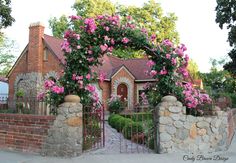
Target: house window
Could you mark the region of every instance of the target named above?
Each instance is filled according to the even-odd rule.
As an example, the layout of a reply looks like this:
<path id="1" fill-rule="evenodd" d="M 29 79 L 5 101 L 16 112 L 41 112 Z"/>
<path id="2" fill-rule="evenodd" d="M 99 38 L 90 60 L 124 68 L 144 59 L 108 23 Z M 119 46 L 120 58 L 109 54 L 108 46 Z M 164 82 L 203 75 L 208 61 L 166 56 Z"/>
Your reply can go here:
<path id="1" fill-rule="evenodd" d="M 48 61 L 48 51 L 45 47 L 44 52 L 43 60 L 45 61 Z"/>

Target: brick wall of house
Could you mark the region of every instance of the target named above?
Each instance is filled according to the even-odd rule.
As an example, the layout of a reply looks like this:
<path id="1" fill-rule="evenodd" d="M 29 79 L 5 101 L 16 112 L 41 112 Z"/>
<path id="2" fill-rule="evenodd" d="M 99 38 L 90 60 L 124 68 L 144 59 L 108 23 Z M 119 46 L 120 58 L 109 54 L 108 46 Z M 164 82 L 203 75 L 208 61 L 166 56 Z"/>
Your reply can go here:
<path id="1" fill-rule="evenodd" d="M 18 62 L 13 69 L 9 77 L 8 76 L 9 88 L 9 98 L 13 98 L 14 92 L 14 84 L 16 77 L 19 73 L 26 73 L 27 71 L 27 51 L 25 51 L 21 57 Z"/>
<path id="2" fill-rule="evenodd" d="M 47 135 L 48 134 L 48 130 L 53 123 L 56 117 L 52 116 L 37 116 L 31 115 L 9 114 L 0 114 L 0 148 L 3 149 L 18 151 L 28 152 L 32 152 L 36 153 L 40 152 L 44 139 Z"/>
<path id="3" fill-rule="evenodd" d="M 47 60 L 44 60 L 43 63 L 43 68 L 42 72 L 44 75 L 51 71 L 54 71 L 60 73 L 62 71 L 64 67 L 63 66 L 55 55 L 51 53 L 51 51 L 47 49 L 48 56 Z"/>
<path id="4" fill-rule="evenodd" d="M 135 90 L 134 85 L 134 79 L 123 67 L 116 75 L 115 73 L 115 77 L 114 75 L 111 82 L 112 87 L 111 90 L 112 91 L 111 94 L 114 94 L 115 90 L 114 85 L 115 81 L 119 80 L 117 81 L 119 81 L 120 78 L 127 78 L 131 83 L 131 88 L 127 88 L 130 89 L 134 90 L 131 92 L 132 101 L 131 108 L 128 109 L 132 109 L 133 104 L 134 106 L 135 97 L 135 93 L 134 95 Z M 127 83 L 121 82 L 123 83 L 127 85 Z M 129 90 L 128 91 L 129 93 Z"/>
<path id="5" fill-rule="evenodd" d="M 99 82 L 99 85 L 102 90 L 102 97 L 103 101 L 102 102 L 104 106 L 105 110 L 108 110 L 107 101 L 110 97 L 111 93 L 111 83 L 109 81 L 105 81 L 103 82 Z"/>

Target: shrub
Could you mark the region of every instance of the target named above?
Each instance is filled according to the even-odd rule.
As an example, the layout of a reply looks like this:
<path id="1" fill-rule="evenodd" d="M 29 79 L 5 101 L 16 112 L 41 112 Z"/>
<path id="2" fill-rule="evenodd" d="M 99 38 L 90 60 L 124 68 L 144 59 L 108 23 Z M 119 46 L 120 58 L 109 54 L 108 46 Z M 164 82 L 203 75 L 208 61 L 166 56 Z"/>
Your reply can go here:
<path id="1" fill-rule="evenodd" d="M 123 111 L 125 106 L 124 102 L 121 101 L 121 97 L 119 96 L 112 95 L 110 99 L 108 99 L 108 108 L 110 112 L 110 113 L 114 113 L 117 114 Z"/>
<path id="2" fill-rule="evenodd" d="M 136 122 L 144 121 L 151 120 L 152 120 L 153 117 L 151 116 L 153 116 L 152 113 L 148 112 L 138 112 L 140 113 L 125 114 L 119 114 L 122 116 L 126 118 L 129 118 Z"/>
<path id="3" fill-rule="evenodd" d="M 122 132 L 125 138 L 127 139 L 131 139 L 133 137 L 131 136 L 139 133 L 142 133 L 143 132 L 143 128 L 142 124 L 138 122 L 133 122 L 133 121 L 131 122 L 126 124 L 123 129 Z"/>

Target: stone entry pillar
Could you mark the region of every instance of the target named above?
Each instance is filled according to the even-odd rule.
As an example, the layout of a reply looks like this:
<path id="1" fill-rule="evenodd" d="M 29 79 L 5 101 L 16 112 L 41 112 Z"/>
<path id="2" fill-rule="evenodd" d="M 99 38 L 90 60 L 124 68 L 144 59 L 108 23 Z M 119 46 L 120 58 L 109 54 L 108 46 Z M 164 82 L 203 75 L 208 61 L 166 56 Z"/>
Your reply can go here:
<path id="1" fill-rule="evenodd" d="M 216 116 L 207 116 L 197 117 L 190 115 L 186 115 L 186 109 L 175 97 L 171 96 L 166 96 L 162 98 L 162 102 L 155 107 L 154 119 L 156 135 L 155 149 L 157 153 L 187 152 L 188 153 L 206 153 L 218 151 L 225 150 L 229 147 L 229 143 L 226 141 L 230 134 L 228 130 L 229 124 L 227 120 L 228 112 L 218 111 Z"/>
<path id="2" fill-rule="evenodd" d="M 62 104 L 61 104 L 58 109 L 58 115 L 55 120 L 53 126 L 49 129 L 48 134 L 48 136 L 45 141 L 45 144 L 43 145 L 41 154 L 43 155 L 50 156 L 71 157 L 77 156 L 81 154 L 82 153 L 83 137 L 83 129 L 82 108 L 82 103 L 66 102 Z"/>

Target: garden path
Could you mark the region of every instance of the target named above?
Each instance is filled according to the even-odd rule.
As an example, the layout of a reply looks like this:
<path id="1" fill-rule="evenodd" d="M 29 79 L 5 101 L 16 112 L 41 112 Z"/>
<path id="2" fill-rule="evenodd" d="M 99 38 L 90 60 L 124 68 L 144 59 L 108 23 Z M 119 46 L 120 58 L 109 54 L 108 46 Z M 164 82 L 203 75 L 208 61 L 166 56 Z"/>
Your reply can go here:
<path id="1" fill-rule="evenodd" d="M 107 123 L 107 121 L 105 121 L 105 147 L 100 149 L 90 151 L 85 153 L 86 154 L 111 154 L 130 153 L 153 153 L 153 151 L 147 148 L 143 145 L 137 144 L 131 141 L 124 138 L 122 134 L 118 132 Z"/>

